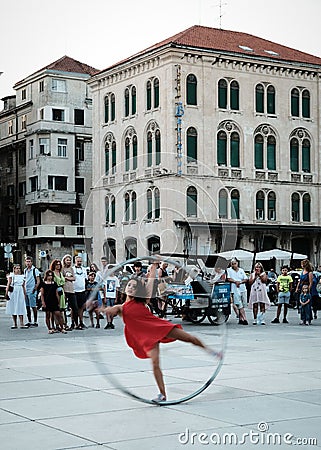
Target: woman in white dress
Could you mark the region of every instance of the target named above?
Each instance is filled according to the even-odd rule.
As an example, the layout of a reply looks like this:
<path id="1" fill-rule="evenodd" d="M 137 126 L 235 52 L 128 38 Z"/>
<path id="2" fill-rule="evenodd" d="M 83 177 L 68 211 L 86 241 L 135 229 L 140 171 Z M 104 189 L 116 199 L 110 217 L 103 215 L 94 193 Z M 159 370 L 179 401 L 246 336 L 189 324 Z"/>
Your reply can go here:
<path id="1" fill-rule="evenodd" d="M 6 314 L 12 315 L 13 321 L 13 326 L 10 328 L 14 329 L 18 328 L 17 325 L 17 316 L 19 316 L 20 328 L 29 328 L 24 325 L 24 317 L 27 313 L 26 308 L 25 298 L 26 294 L 25 285 L 25 277 L 21 273 L 21 269 L 20 265 L 16 264 L 13 267 L 13 272 L 8 277 L 8 282 L 6 288 L 6 296 L 7 300 L 6 309 Z"/>

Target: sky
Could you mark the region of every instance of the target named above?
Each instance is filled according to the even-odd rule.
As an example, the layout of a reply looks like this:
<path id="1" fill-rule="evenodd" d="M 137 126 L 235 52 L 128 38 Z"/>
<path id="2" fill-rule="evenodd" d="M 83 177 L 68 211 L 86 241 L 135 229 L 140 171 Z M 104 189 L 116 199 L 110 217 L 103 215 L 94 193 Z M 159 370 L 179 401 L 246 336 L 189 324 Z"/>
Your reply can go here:
<path id="1" fill-rule="evenodd" d="M 245 32 L 321 57 L 320 34 L 321 0 L 162 0 L 158 1 L 146 0 L 20 0 L 1 0 L 0 9 L 0 73 L 0 98 L 14 94 L 13 85 L 17 82 L 47 65 L 66 55 L 101 70 L 144 49 L 194 25 L 201 25 L 229 30 Z"/>

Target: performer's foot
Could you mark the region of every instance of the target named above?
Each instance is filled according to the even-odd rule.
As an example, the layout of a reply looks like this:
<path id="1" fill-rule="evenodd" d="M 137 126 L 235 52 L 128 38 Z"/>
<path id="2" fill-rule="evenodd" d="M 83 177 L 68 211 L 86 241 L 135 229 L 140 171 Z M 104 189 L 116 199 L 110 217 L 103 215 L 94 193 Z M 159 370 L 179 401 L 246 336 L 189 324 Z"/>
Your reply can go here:
<path id="1" fill-rule="evenodd" d="M 160 403 L 161 402 L 166 401 L 166 397 L 163 394 L 159 393 L 156 398 L 152 399 L 152 402 L 156 403 Z"/>

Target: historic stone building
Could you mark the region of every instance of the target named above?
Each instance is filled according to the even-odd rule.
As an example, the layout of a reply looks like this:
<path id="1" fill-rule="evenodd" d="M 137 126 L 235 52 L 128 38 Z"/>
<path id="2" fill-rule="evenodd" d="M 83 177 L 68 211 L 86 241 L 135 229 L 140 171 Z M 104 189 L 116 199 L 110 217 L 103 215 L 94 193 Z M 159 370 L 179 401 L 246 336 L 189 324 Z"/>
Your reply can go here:
<path id="1" fill-rule="evenodd" d="M 234 248 L 242 248 L 259 251 L 279 247 L 308 254 L 313 262 L 320 261 L 320 89 L 321 58 L 316 57 L 248 34 L 199 26 L 194 26 L 96 74 L 89 82 L 93 95 L 93 188 L 92 197 L 94 224 L 93 233 L 94 259 L 106 252 L 111 260 L 121 261 L 129 257 L 156 251 L 163 253 L 206 254 Z"/>
<path id="2" fill-rule="evenodd" d="M 45 269 L 50 259 L 63 256 L 67 252 L 85 252 L 85 232 L 92 233 L 84 227 L 84 214 L 91 185 L 92 163 L 92 101 L 89 87 L 86 82 L 98 70 L 65 56 L 41 69 L 15 84 L 16 95 L 4 98 L 4 108 L 0 113 L 0 145 L 1 191 L 0 203 L 1 213 L 1 243 L 14 243 L 14 261 L 20 261 L 26 253 L 36 257 L 36 264 Z"/>

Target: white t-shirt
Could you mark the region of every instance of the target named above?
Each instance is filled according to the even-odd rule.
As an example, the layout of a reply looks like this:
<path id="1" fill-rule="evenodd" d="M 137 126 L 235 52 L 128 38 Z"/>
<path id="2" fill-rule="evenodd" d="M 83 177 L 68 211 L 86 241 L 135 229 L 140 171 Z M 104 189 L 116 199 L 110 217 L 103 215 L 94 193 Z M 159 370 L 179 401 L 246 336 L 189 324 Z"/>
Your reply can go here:
<path id="1" fill-rule="evenodd" d="M 239 268 L 236 272 L 233 268 L 228 268 L 227 271 L 227 278 L 236 281 L 242 281 L 246 279 L 247 280 L 248 278 L 245 273 L 243 269 Z M 240 285 L 238 289 L 236 285 L 235 283 L 231 283 L 231 293 L 237 293 L 237 288 L 238 290 L 239 288 L 238 292 L 246 292 L 246 287 L 245 283 L 240 284 Z"/>
<path id="2" fill-rule="evenodd" d="M 116 299 L 116 289 L 120 287 L 120 283 L 118 278 L 115 276 L 110 276 L 105 280 L 106 292 L 106 298 Z"/>
<path id="3" fill-rule="evenodd" d="M 86 287 L 85 286 L 85 281 L 87 278 L 87 272 L 86 268 L 82 266 L 78 267 L 77 266 L 73 266 L 74 274 L 75 278 L 74 285 L 74 291 L 77 292 L 81 292 L 85 291 Z"/>

